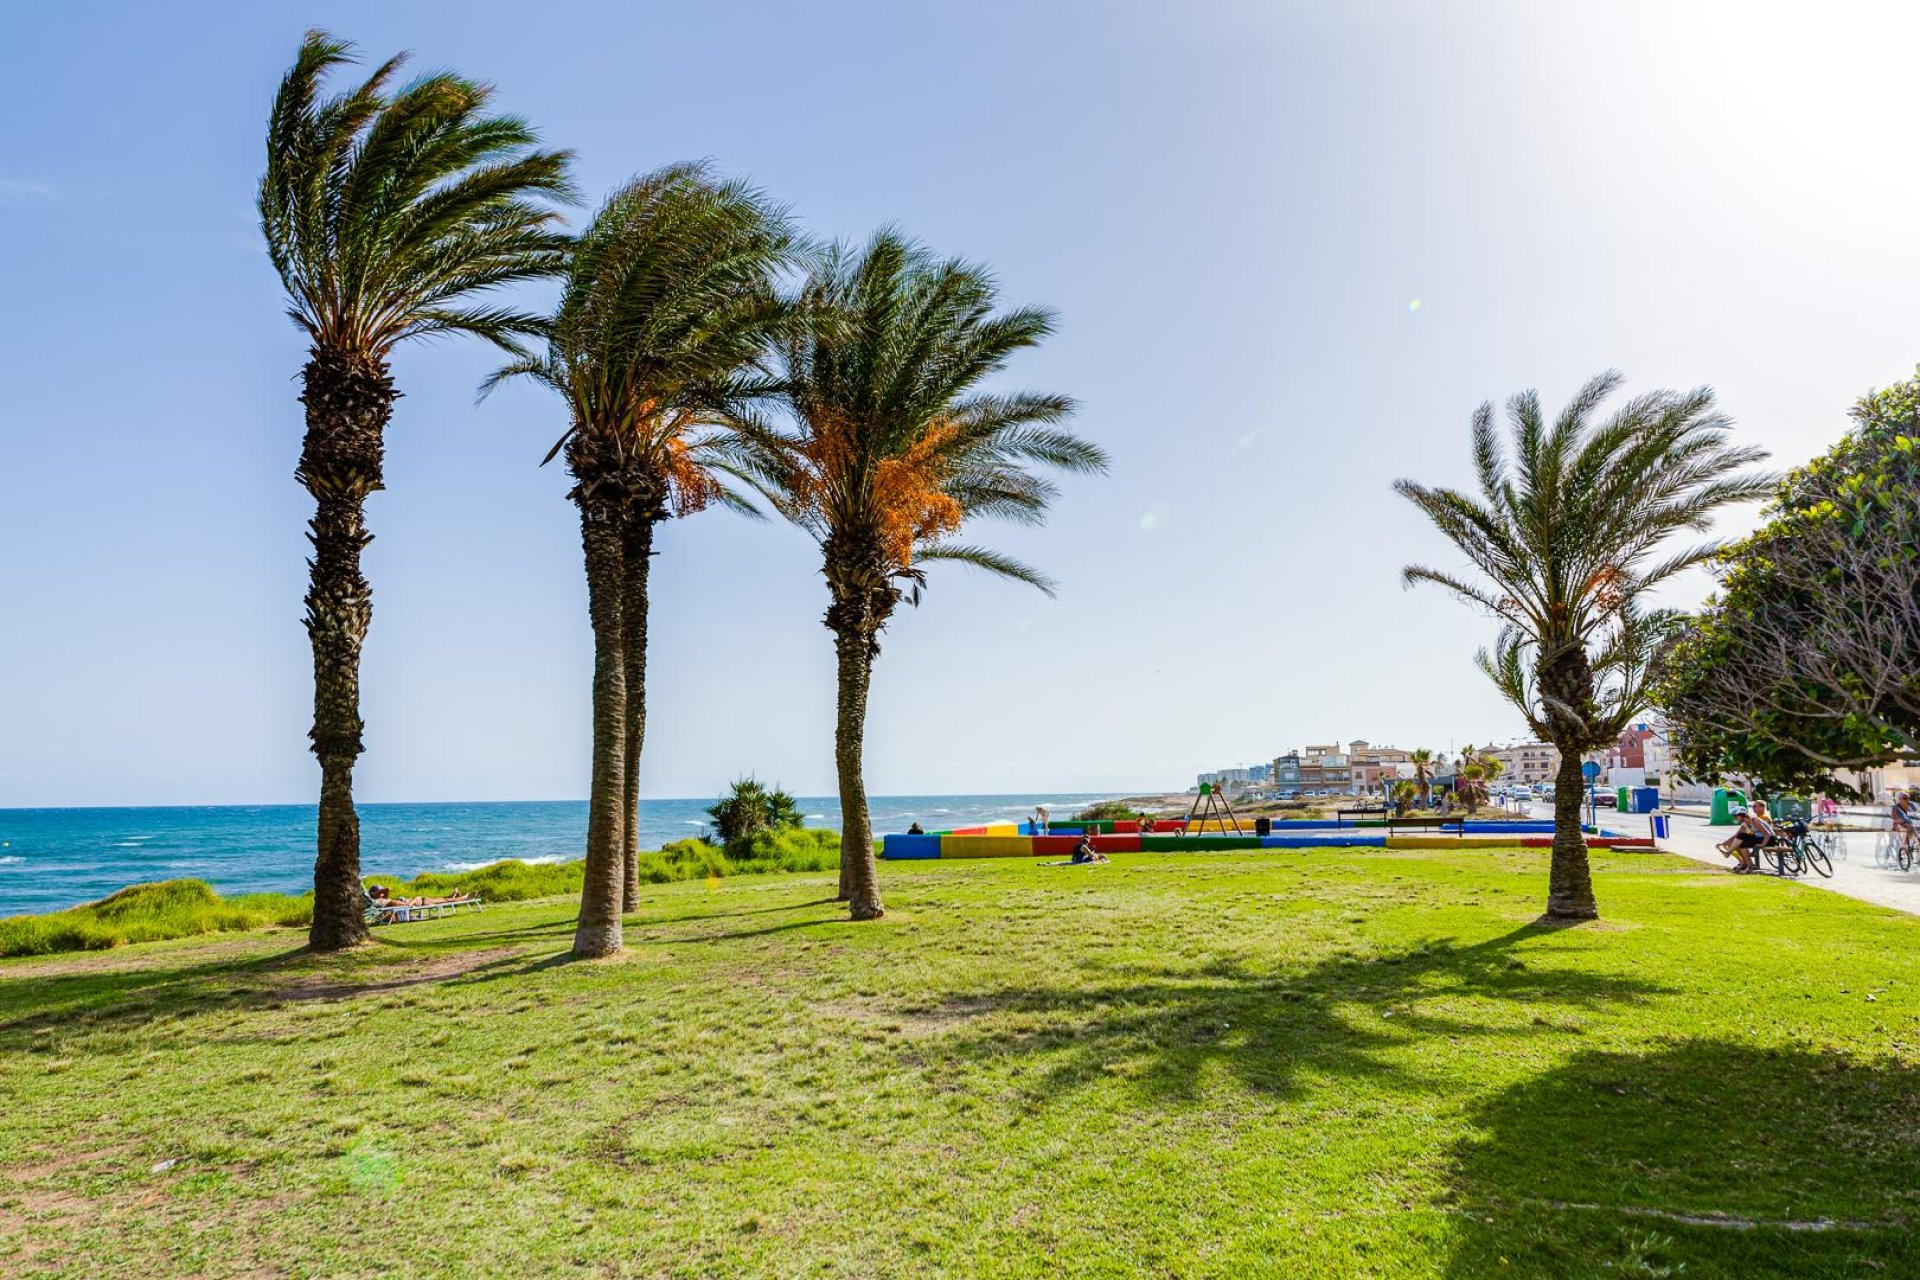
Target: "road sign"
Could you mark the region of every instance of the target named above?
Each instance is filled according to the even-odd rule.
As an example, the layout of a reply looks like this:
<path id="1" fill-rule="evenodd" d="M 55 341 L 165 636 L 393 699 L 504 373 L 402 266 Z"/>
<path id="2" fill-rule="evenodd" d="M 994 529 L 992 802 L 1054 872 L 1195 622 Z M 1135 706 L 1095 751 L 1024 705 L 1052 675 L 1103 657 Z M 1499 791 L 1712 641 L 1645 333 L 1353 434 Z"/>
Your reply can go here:
<path id="1" fill-rule="evenodd" d="M 1600 765 L 1593 761 L 1585 761 L 1582 766 L 1582 772 L 1585 779 L 1591 783 L 1597 779 L 1602 771 Z"/>

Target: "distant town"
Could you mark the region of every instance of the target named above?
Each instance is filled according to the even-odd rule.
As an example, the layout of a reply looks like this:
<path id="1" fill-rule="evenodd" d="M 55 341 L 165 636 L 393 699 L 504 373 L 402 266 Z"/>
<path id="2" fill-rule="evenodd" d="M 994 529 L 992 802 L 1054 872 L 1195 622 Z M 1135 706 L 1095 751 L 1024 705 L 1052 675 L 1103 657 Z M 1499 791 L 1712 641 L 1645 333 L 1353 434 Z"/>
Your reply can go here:
<path id="1" fill-rule="evenodd" d="M 1199 773 L 1195 784 L 1220 788 L 1232 798 L 1284 800 L 1331 796 L 1383 794 L 1398 783 L 1422 781 L 1418 751 L 1357 740 L 1310 744 L 1260 763 Z M 1526 740 L 1427 752 L 1424 783 L 1434 792 L 1463 789 L 1471 760 L 1497 759 L 1500 767 L 1489 788 L 1495 798 L 1549 797 L 1555 793 L 1562 755 L 1552 743 Z M 1653 712 L 1628 727 L 1609 748 L 1584 758 L 1599 768 L 1593 787 L 1610 794 L 1621 788 L 1660 788 L 1671 801 L 1703 801 L 1713 788 L 1681 780 L 1672 763 L 1672 739 L 1666 721 Z M 1867 771 L 1842 773 L 1842 778 L 1868 796 L 1920 786 L 1920 760 L 1910 760 Z"/>

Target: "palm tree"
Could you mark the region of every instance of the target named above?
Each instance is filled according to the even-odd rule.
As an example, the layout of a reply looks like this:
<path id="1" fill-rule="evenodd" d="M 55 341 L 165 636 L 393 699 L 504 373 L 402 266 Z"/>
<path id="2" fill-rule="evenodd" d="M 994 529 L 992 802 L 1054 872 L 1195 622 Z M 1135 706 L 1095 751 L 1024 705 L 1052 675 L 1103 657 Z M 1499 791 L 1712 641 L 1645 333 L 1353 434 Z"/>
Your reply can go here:
<path id="1" fill-rule="evenodd" d="M 1704 531 L 1719 508 L 1764 497 L 1768 478 L 1737 470 L 1765 457 L 1763 450 L 1732 446 L 1710 390 L 1657 391 L 1630 400 L 1602 420 L 1600 406 L 1621 384 L 1611 371 L 1592 379 L 1550 423 L 1533 391 L 1514 396 L 1506 405 L 1511 438 L 1503 444 L 1491 402 L 1481 406 L 1472 419 L 1472 448 L 1479 494 L 1400 480 L 1394 487 L 1424 512 L 1473 567 L 1468 573 L 1412 565 L 1403 572 L 1406 583 L 1434 582 L 1503 621 L 1494 650 L 1480 652 L 1479 664 L 1539 735 L 1560 749 L 1547 916 L 1588 920 L 1598 915 L 1579 818 L 1582 756 L 1615 738 L 1645 703 L 1649 662 L 1673 626 L 1673 615 L 1643 605 L 1648 590 L 1717 553 L 1714 541 L 1663 551 L 1672 534 Z"/>
<path id="2" fill-rule="evenodd" d="M 1433 775 L 1434 753 L 1428 748 L 1415 748 L 1408 753 L 1408 760 L 1415 770 L 1414 782 L 1424 805 L 1431 805 L 1431 780 Z"/>
<path id="3" fill-rule="evenodd" d="M 818 540 L 830 602 L 824 621 L 836 640 L 838 680 L 835 756 L 843 820 L 840 893 L 855 920 L 882 915 L 862 770 L 865 713 L 880 634 L 902 598 L 917 604 L 927 563 L 956 560 L 1051 592 L 1051 584 L 1034 569 L 988 548 L 953 540 L 970 521 L 990 516 L 1039 523 L 1058 490 L 1026 468 L 1033 463 L 1081 474 L 1105 470 L 1104 452 L 1060 426 L 1074 409 L 1068 397 L 1050 394 L 981 392 L 978 384 L 1053 330 L 1052 313 L 1031 307 L 996 314 L 997 288 L 983 268 L 958 260 L 941 261 L 889 229 L 857 251 L 837 245 L 815 266 L 801 292 L 800 310 L 810 324 L 776 346 L 791 433 L 750 425 L 763 490 L 779 511 Z"/>
<path id="4" fill-rule="evenodd" d="M 787 261 L 795 245 L 783 213 L 742 182 L 716 180 L 703 165 L 674 165 L 632 181 L 614 193 L 576 245 L 545 352 L 509 363 L 490 377 L 482 393 L 508 377 L 527 376 L 557 392 L 567 406 L 568 427 L 547 458 L 564 453 L 580 515 L 594 640 L 593 745 L 585 881 L 573 952 L 583 957 L 611 954 L 622 946 L 621 914 L 637 894 L 636 804 L 644 727 L 648 571 L 657 524 L 717 504 L 754 509 L 725 483 L 738 451 L 724 427 L 759 389 L 752 370 L 789 311 L 774 292 L 773 277 Z"/>
<path id="5" fill-rule="evenodd" d="M 323 99 L 320 82 L 330 69 L 353 60 L 349 44 L 310 30 L 279 89 L 271 114 L 258 205 L 269 256 L 287 291 L 290 315 L 311 341 L 303 376 L 306 431 L 297 477 L 315 500 L 306 619 L 315 671 L 315 713 L 309 740 L 322 769 L 311 947 L 323 951 L 346 948 L 366 939 L 359 873 L 359 830 L 352 790 L 354 765 L 363 748 L 358 664 L 372 609 L 359 558 L 366 543 L 365 499 L 383 486 L 384 433 L 397 395 L 389 371 L 389 354 L 403 341 L 447 334 L 473 334 L 511 350 L 540 324 L 532 315 L 478 301 L 485 291 L 559 272 L 567 250 L 551 201 L 571 199 L 567 153 L 536 150 L 532 128 L 516 117 L 487 114 L 492 89 L 448 72 L 420 77 L 389 94 L 387 86 L 404 59 L 391 58 L 356 88 Z"/>

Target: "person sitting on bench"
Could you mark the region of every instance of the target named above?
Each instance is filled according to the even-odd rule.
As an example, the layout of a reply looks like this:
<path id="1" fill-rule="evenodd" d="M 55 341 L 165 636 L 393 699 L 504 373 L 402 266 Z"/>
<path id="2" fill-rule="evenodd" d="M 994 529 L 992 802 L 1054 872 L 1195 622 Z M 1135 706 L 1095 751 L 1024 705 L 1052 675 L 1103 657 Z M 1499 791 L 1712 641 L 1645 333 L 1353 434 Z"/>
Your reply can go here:
<path id="1" fill-rule="evenodd" d="M 1764 820 L 1744 806 L 1735 806 L 1730 812 L 1738 821 L 1738 826 L 1728 839 L 1717 846 L 1720 852 L 1736 859 L 1735 872 L 1748 872 L 1758 869 L 1758 851 L 1775 836 L 1773 830 Z"/>

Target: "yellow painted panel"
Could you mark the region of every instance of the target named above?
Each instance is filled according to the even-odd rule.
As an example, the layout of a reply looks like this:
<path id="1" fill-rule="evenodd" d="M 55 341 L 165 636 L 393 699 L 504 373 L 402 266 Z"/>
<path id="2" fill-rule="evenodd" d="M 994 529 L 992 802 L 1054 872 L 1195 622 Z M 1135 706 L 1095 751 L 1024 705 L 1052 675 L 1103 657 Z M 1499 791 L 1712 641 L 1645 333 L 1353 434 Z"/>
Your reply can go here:
<path id="1" fill-rule="evenodd" d="M 1019 832 L 1019 824 L 1008 822 L 1006 823 L 989 823 L 985 829 L 986 835 L 990 837 L 1004 837 L 1017 836 Z"/>

